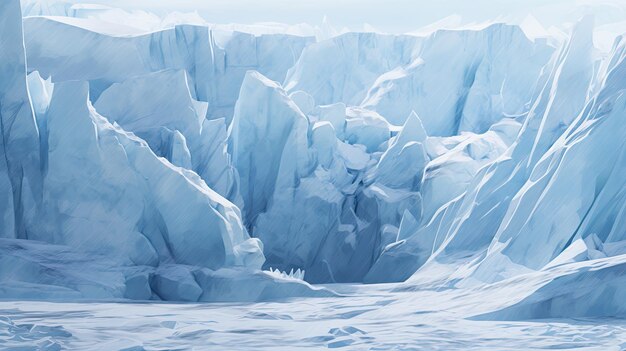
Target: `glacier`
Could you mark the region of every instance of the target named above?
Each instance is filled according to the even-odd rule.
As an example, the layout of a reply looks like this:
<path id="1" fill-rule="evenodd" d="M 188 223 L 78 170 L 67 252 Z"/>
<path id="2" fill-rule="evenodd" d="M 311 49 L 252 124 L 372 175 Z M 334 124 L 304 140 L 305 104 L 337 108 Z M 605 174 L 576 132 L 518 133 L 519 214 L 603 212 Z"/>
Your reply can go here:
<path id="1" fill-rule="evenodd" d="M 238 331 L 227 315 L 231 312 L 263 331 L 276 322 L 299 346 L 404 349 L 429 335 L 421 330 L 415 337 L 401 325 L 423 315 L 439 323 L 451 323 L 440 332 L 470 343 L 456 328 L 511 328 L 523 338 L 532 339 L 524 323 L 545 319 L 568 321 L 557 333 L 579 333 L 579 327 L 604 323 L 613 338 L 597 333 L 598 349 L 624 348 L 613 342 L 623 336 L 626 226 L 626 38 L 618 36 L 609 52 L 594 46 L 594 18 L 584 16 L 562 37 L 531 37 L 520 26 L 496 22 L 464 29 L 440 29 L 427 34 L 335 33 L 323 37 L 300 33 L 259 33 L 252 27 L 209 26 L 197 23 L 179 23 L 152 31 L 112 27 L 88 16 L 83 7 L 22 7 L 19 0 L 5 0 L 0 5 L 0 146 L 0 316 L 0 347 L 20 347 L 8 336 L 17 335 L 43 349 L 92 348 L 61 327 L 29 324 L 26 314 L 50 308 L 47 301 L 62 302 L 72 309 L 82 306 L 96 317 L 107 304 L 130 306 L 139 313 L 154 313 L 183 302 L 202 312 L 215 305 L 215 322 Z M 179 322 L 157 321 L 160 331 L 145 344 L 160 345 L 173 329 L 193 340 L 217 331 L 182 324 L 184 319 L 203 318 L 195 312 L 179 311 Z M 395 344 L 379 330 L 376 337 L 365 336 L 372 318 L 394 325 L 404 341 Z M 75 317 L 49 315 L 85 337 L 93 333 Z M 302 331 L 320 305 L 314 337 Z M 536 339 L 533 348 L 568 346 L 567 342 L 545 345 Z M 438 341 L 424 347 L 462 348 Z M 230 335 L 214 345 L 238 344 Z M 498 346 L 481 333 L 485 348 Z M 114 343 L 110 348 L 125 349 L 134 345 Z M 593 346 L 590 341 L 570 348 Z M 325 326 L 343 320 L 345 325 Z"/>

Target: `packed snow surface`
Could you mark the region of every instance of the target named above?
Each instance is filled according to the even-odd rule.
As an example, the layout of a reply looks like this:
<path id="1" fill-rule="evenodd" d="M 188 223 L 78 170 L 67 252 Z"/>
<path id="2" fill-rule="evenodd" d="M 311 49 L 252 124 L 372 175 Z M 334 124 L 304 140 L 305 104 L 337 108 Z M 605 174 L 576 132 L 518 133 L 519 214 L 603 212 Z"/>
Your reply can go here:
<path id="1" fill-rule="evenodd" d="M 100 303 L 0 302 L 0 347 L 31 347 L 46 350 L 71 349 L 142 350 L 295 350 L 303 349 L 376 350 L 481 350 L 508 351 L 529 350 L 622 350 L 626 345 L 626 323 L 622 320 L 603 318 L 556 319 L 525 321 L 478 320 L 466 318 L 468 311 L 480 309 L 484 301 L 479 294 L 439 291 L 394 292 L 388 287 L 371 285 L 356 289 L 350 286 L 334 288 L 346 290 L 350 297 L 332 298 L 300 299 L 288 302 L 243 304 L 182 304 Z"/>

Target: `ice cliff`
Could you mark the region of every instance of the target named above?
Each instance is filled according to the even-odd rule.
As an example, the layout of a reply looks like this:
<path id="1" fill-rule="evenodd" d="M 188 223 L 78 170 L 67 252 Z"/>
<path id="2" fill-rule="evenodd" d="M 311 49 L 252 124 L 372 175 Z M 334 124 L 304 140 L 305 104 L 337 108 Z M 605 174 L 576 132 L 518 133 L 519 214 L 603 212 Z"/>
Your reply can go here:
<path id="1" fill-rule="evenodd" d="M 29 99 L 18 1 L 4 2 L 1 14 L 4 37 L 2 63 L 6 78 L 2 93 L 3 168 L 1 174 L 6 181 L 1 190 L 7 194 L 3 210 L 3 238 L 21 240 L 5 241 L 1 250 L 3 263 L 2 280 L 10 282 L 3 287 L 4 296 L 50 297 L 59 296 L 90 298 L 157 298 L 186 301 L 236 299 L 252 300 L 272 298 L 271 294 L 264 296 L 264 291 L 284 285 L 305 295 L 327 294 L 303 283 L 284 281 L 259 271 L 264 261 L 261 241 L 250 237 L 244 226 L 239 208 L 211 189 L 201 177 L 190 169 L 195 165 L 213 186 L 229 195 L 236 184 L 225 150 L 225 130 L 222 120 L 205 120 L 207 104 L 191 98 L 186 71 L 161 71 L 112 85 L 101 93 L 96 106 L 111 119 L 104 118 L 91 103 L 90 82 L 61 74 L 50 83 L 43 80 L 38 71 L 29 76 L 36 105 L 36 119 Z M 242 289 L 247 283 L 251 287 L 236 293 L 214 294 L 215 289 Z M 43 242 L 62 246 L 31 245 L 24 240 Z M 57 289 L 39 291 L 35 285 L 50 285 Z M 143 96 L 146 104 L 136 104 Z M 248 276 L 246 284 L 237 281 Z M 33 290 L 23 289 L 30 284 Z M 86 270 L 81 274 L 71 271 Z"/>
<path id="2" fill-rule="evenodd" d="M 585 18 L 573 28 L 568 40 L 555 46 L 553 40 L 528 39 L 519 27 L 497 23 L 480 29 L 441 30 L 427 36 L 349 33 L 324 40 L 283 34 L 255 35 L 184 24 L 148 34 L 117 36 L 90 30 L 55 17 L 26 17 L 22 22 L 18 0 L 0 4 L 0 65 L 1 156 L 0 161 L 0 237 L 0 297 L 121 298 L 197 301 L 260 300 L 293 296 L 315 296 L 332 294 L 275 270 L 302 272 L 307 283 L 364 282 L 403 282 L 400 289 L 500 287 L 526 281 L 517 300 L 489 314 L 489 318 L 512 318 L 624 314 L 619 293 L 626 256 L 626 103 L 626 43 L 619 37 L 610 53 L 599 53 L 592 45 L 593 20 Z M 565 307 L 581 294 L 589 297 L 572 311 Z M 51 286 L 44 294 L 32 290 L 40 286 Z M 78 266 L 94 274 L 80 274 Z"/>

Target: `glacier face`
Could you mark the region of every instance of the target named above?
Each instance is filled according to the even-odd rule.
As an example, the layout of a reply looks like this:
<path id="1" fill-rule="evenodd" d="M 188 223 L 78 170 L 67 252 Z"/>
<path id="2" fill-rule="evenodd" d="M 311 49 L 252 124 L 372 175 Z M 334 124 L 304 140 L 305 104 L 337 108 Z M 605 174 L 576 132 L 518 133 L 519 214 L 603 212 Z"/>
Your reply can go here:
<path id="1" fill-rule="evenodd" d="M 192 98 L 209 103 L 207 116 L 212 119 L 225 117 L 229 123 L 241 83 L 247 70 L 256 70 L 275 80 L 282 80 L 305 46 L 314 39 L 279 34 L 258 36 L 239 32 L 225 32 L 194 25 L 181 25 L 174 28 L 136 36 L 112 36 L 91 31 L 45 17 L 31 17 L 24 20 L 24 29 L 27 55 L 29 59 L 29 71 L 39 71 L 44 78 L 52 76 L 52 81 L 81 80 L 90 81 L 90 91 L 93 99 L 97 98 L 103 90 L 115 83 L 122 83 L 128 78 L 169 69 L 186 70 Z M 76 41 L 84 44 L 75 45 Z"/>
<path id="2" fill-rule="evenodd" d="M 401 126 L 412 111 L 417 112 L 430 136 L 450 136 L 465 131 L 480 133 L 484 132 L 504 115 L 513 115 L 523 113 L 535 86 L 537 77 L 553 50 L 545 42 L 528 40 L 519 27 L 497 24 L 478 31 L 455 31 L 441 30 L 426 38 L 384 35 L 372 33 L 353 33 L 311 45 L 305 49 L 298 63 L 289 71 L 285 85 L 288 90 L 306 90 L 321 104 L 341 102 L 365 108 L 379 113 L 391 123 Z M 322 67 L 318 64 L 326 57 L 334 57 L 332 61 Z"/>
<path id="3" fill-rule="evenodd" d="M 2 2 L 0 9 L 0 28 L 4 34 L 0 42 L 2 49 L 0 56 L 0 72 L 2 72 L 2 83 L 0 83 L 0 110 L 2 157 L 0 157 L 0 207 L 2 222 L 0 226 L 2 237 L 15 238 L 24 238 L 30 230 L 28 218 L 33 221 L 35 216 L 34 209 L 36 200 L 41 197 L 41 179 L 39 146 L 37 126 L 28 94 L 25 76 L 26 68 L 25 57 L 22 36 L 21 15 L 19 2 Z"/>
<path id="4" fill-rule="evenodd" d="M 283 34 L 257 35 L 185 24 L 147 34 L 118 36 L 93 31 L 53 17 L 21 17 L 18 0 L 0 4 L 0 26 L 5 34 L 0 40 L 0 109 L 3 155 L 0 159 L 1 297 L 95 299 L 117 298 L 198 301 L 266 300 L 294 296 L 332 296 L 333 292 L 307 284 L 404 282 L 399 290 L 427 288 L 505 290 L 511 285 L 520 288 L 520 298 L 477 317 L 500 318 L 569 317 L 624 315 L 619 292 L 626 253 L 626 166 L 625 41 L 619 37 L 611 53 L 597 53 L 592 40 L 593 20 L 586 18 L 576 25 L 567 41 L 556 47 L 545 39 L 529 40 L 518 26 L 495 24 L 480 29 L 441 30 L 427 36 L 348 33 L 325 40 Z M 579 292 L 589 298 L 570 311 L 566 307 L 576 299 L 580 284 L 593 284 L 595 288 Z M 274 272 L 305 272 L 291 276 Z"/>
<path id="5" fill-rule="evenodd" d="M 100 93 L 95 105 L 111 118 L 106 118 L 96 111 L 90 96 L 93 90 L 88 79 L 76 80 L 76 70 L 68 70 L 69 77 L 59 73 L 59 79 L 43 80 L 38 70 L 27 77 L 33 88 L 28 90 L 18 1 L 5 2 L 1 13 L 7 36 L 3 45 L 8 56 L 3 61 L 7 75 L 6 85 L 2 95 L 3 147 L 5 166 L 1 175 L 8 181 L 1 189 L 11 195 L 3 213 L 3 237 L 20 240 L 4 244 L 2 281 L 7 281 L 3 296 L 25 297 L 110 298 L 157 298 L 188 301 L 233 299 L 252 300 L 271 298 L 265 291 L 285 286 L 299 295 L 328 294 L 300 282 L 285 282 L 259 270 L 264 261 L 261 241 L 248 235 L 238 207 L 210 188 L 198 174 L 210 172 L 206 180 L 226 195 L 237 194 L 233 168 L 227 162 L 224 120 L 206 120 L 207 103 L 193 99 L 186 71 L 161 71 L 112 85 Z M 57 249 L 25 243 L 24 239 L 63 246 Z M 250 287 L 240 292 L 226 293 L 244 287 L 238 279 L 245 279 Z M 52 285 L 52 292 L 33 289 L 38 285 Z M 70 268 L 86 270 L 85 275 L 76 275 Z M 45 257 L 49 252 L 59 260 L 51 262 Z M 34 114 L 28 95 L 34 95 L 35 109 Z M 95 34 L 74 27 L 87 36 Z M 66 255 L 66 267 L 58 265 Z M 133 103 L 143 97 L 146 104 Z M 156 104 L 152 101 L 170 101 L 164 104 Z M 94 51 L 82 58 L 87 61 Z M 107 260 L 100 263 L 93 256 Z M 99 276 L 94 281 L 88 275 Z"/>

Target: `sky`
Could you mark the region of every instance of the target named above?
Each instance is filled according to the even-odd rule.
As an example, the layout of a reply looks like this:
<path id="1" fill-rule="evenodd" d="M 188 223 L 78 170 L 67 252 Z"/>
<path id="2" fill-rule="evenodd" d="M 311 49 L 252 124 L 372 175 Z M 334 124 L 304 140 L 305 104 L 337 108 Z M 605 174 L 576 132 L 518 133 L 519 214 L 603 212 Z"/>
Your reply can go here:
<path id="1" fill-rule="evenodd" d="M 195 12 L 209 23 L 225 24 L 230 23 L 250 24 L 262 22 L 278 22 L 292 25 L 302 23 L 319 26 L 325 16 L 334 28 L 357 31 L 367 29 L 390 33 L 401 33 L 412 32 L 435 22 L 458 26 L 495 21 L 520 24 L 531 15 L 544 27 L 566 28 L 583 16 L 590 14 L 594 15 L 598 29 L 616 34 L 626 33 L 626 0 L 427 0 L 243 0 L 45 0 L 22 0 L 23 3 L 42 3 L 69 2 L 75 4 L 91 4 L 95 3 L 124 9 L 128 11 L 147 11 L 162 16 L 175 11 L 184 13 Z"/>
<path id="2" fill-rule="evenodd" d="M 393 32 L 410 31 L 448 16 L 456 14 L 469 22 L 479 22 L 501 18 L 522 18 L 531 13 L 545 25 L 557 25 L 564 22 L 572 21 L 586 13 L 595 13 L 599 23 L 626 21 L 626 0 L 430 0 L 256 0 L 67 0 L 73 3 L 98 3 L 127 9 L 144 10 L 162 14 L 176 10 L 182 12 L 197 12 L 209 22 L 222 23 L 232 23 L 278 22 L 293 24 L 304 22 L 313 24 L 319 23 L 325 15 L 337 26 L 344 26 L 355 29 L 367 23 L 384 31 Z M 41 0 L 47 2 L 57 0 Z"/>

